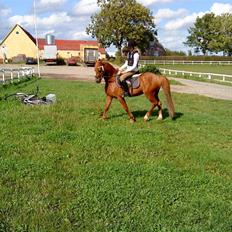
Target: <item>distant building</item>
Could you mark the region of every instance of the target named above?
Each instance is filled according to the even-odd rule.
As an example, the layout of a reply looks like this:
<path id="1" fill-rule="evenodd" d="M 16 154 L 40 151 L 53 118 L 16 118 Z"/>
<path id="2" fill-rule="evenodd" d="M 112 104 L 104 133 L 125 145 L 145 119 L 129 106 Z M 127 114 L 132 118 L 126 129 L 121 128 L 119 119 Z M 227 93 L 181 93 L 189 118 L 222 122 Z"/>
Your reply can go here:
<path id="1" fill-rule="evenodd" d="M 164 48 L 160 42 L 159 44 L 159 42 L 156 38 L 155 40 L 150 42 L 150 45 L 148 49 L 146 49 L 146 51 L 142 54 L 145 56 L 161 56 L 165 55 L 166 52 Z"/>
<path id="2" fill-rule="evenodd" d="M 27 31 L 22 27 L 20 25 L 16 24 L 13 28 L 0 43 L 0 57 L 1 59 L 5 58 L 10 59 L 19 55 L 24 55 L 27 57 L 32 57 L 37 58 L 37 52 L 36 39 Z M 104 59 L 106 54 L 104 47 L 103 49 L 97 41 L 87 40 L 66 40 L 56 39 L 55 44 L 57 47 L 58 56 L 64 58 L 64 59 L 69 58 L 73 56 L 79 56 L 84 61 L 84 49 L 98 49 L 99 55 Z M 42 59 L 44 50 L 44 45 L 46 44 L 45 39 L 39 38 L 38 41 L 39 55 Z"/>

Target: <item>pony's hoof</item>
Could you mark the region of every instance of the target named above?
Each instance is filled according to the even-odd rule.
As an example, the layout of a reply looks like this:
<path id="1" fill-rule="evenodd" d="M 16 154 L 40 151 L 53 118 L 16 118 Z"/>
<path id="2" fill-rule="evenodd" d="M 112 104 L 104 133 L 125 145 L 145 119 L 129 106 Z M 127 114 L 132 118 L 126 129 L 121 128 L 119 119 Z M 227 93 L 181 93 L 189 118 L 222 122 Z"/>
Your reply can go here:
<path id="1" fill-rule="evenodd" d="M 149 118 L 146 114 L 144 117 L 144 122 L 146 122 L 150 119 Z"/>
<path id="2" fill-rule="evenodd" d="M 160 121 L 164 119 L 163 118 L 162 116 L 158 116 L 156 120 Z"/>
<path id="3" fill-rule="evenodd" d="M 104 121 L 108 119 L 107 118 L 106 116 L 101 116 L 100 119 Z"/>
<path id="4" fill-rule="evenodd" d="M 133 118 L 131 118 L 130 121 L 130 123 L 135 123 L 136 120 Z"/>

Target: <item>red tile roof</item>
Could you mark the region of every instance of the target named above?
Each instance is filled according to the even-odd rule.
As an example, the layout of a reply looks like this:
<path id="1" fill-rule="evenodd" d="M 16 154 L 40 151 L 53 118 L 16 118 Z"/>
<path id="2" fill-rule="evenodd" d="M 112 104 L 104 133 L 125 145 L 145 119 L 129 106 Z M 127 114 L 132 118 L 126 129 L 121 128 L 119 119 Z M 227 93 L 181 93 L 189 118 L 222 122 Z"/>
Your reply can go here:
<path id="1" fill-rule="evenodd" d="M 80 51 L 80 46 L 83 45 L 98 46 L 98 42 L 97 41 L 93 41 L 89 40 L 90 41 L 82 40 L 62 40 L 56 39 L 55 41 L 55 45 L 56 45 L 58 50 L 73 50 Z M 46 45 L 46 40 L 44 39 L 38 39 L 39 49 L 42 50 L 44 49 L 44 45 Z M 99 52 L 101 53 L 105 53 L 105 49 L 101 47 L 99 47 Z"/>

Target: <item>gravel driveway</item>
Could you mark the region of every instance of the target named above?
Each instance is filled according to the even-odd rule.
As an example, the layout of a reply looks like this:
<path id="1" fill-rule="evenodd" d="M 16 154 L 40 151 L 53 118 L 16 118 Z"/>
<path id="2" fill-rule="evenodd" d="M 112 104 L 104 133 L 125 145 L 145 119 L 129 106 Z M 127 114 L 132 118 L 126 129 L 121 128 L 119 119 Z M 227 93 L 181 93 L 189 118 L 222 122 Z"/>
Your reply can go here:
<path id="1" fill-rule="evenodd" d="M 183 86 L 181 85 L 172 85 L 171 87 L 173 92 L 185 93 L 202 95 L 213 98 L 227 100 L 232 100 L 232 87 L 223 85 L 196 81 L 184 79 L 176 78 L 171 78 L 183 84 Z"/>
<path id="2" fill-rule="evenodd" d="M 232 87 L 223 85 L 189 80 L 177 78 L 172 78 L 183 84 L 181 85 L 172 85 L 171 89 L 174 92 L 194 94 L 204 95 L 205 96 L 215 98 L 217 99 L 232 100 Z M 62 79 L 73 80 L 94 81 L 94 71 L 93 67 L 68 66 L 51 66 L 41 65 L 40 68 L 41 75 L 43 78 Z M 14 68 L 26 65 L 8 65 L 8 68 Z M 35 71 L 37 72 L 37 64 L 29 67 L 35 67 Z M 0 68 L 3 68 L 3 65 L 0 65 Z"/>

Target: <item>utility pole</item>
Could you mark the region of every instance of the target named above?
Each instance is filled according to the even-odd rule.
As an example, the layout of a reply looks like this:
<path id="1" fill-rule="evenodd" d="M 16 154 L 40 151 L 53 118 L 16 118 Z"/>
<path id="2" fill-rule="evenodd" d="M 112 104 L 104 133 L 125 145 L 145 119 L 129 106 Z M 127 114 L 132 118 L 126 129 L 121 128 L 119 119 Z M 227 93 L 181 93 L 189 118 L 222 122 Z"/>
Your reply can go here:
<path id="1" fill-rule="evenodd" d="M 36 9 L 36 0 L 34 0 L 34 8 L 33 6 L 34 12 L 34 19 L 35 35 L 36 42 L 37 52 L 37 65 L 39 79 L 41 77 L 40 70 L 40 65 L 39 54 L 39 50 L 38 37 L 37 24 Z"/>

